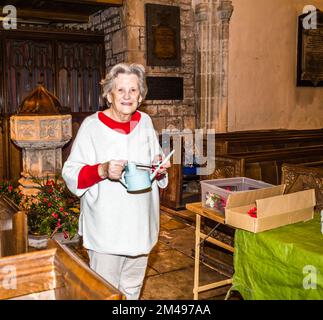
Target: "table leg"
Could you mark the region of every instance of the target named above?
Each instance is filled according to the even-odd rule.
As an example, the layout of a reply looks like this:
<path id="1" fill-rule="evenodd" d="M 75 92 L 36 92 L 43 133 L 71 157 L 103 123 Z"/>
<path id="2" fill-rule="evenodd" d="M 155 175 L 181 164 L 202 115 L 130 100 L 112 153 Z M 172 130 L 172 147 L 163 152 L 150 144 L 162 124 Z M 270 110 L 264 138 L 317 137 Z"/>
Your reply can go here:
<path id="1" fill-rule="evenodd" d="M 194 286 L 193 290 L 194 300 L 198 300 L 199 279 L 199 269 L 200 249 L 200 233 L 201 219 L 200 215 L 196 214 L 196 223 L 195 242 L 195 259 L 194 278 Z"/>

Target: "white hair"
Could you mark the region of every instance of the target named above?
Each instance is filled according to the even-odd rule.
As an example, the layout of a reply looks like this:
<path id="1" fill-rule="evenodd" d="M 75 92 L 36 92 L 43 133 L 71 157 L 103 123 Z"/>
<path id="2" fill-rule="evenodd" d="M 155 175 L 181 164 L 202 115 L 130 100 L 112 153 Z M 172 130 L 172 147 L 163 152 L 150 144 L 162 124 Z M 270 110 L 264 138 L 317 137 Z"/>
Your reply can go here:
<path id="1" fill-rule="evenodd" d="M 148 91 L 146 81 L 145 73 L 145 69 L 143 65 L 134 63 L 130 64 L 124 63 L 120 63 L 113 66 L 109 72 L 106 76 L 105 79 L 101 80 L 100 84 L 102 85 L 103 89 L 103 95 L 102 93 L 103 98 L 107 99 L 108 94 L 113 90 L 115 80 L 119 74 L 133 74 L 137 75 L 139 82 L 139 89 L 142 100 L 144 100 Z"/>

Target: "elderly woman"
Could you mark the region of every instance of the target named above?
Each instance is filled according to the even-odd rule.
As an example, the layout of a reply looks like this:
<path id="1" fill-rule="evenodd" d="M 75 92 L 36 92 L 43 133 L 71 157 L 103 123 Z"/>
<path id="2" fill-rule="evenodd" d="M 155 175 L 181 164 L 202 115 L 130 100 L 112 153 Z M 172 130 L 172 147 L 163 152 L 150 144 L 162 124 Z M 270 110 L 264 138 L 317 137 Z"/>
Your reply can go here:
<path id="1" fill-rule="evenodd" d="M 159 229 L 159 192 L 158 187 L 165 188 L 168 182 L 166 170 L 169 166 L 169 162 L 159 170 L 159 177 L 153 181 L 151 189 L 135 193 L 129 193 L 119 180 L 128 161 L 150 164 L 160 160 L 162 153 L 150 117 L 146 114 L 136 110 L 147 94 L 144 66 L 136 64 L 118 64 L 113 67 L 106 77 L 101 83 L 104 91 L 103 96 L 107 99 L 108 108 L 102 112 L 98 112 L 86 118 L 80 127 L 72 147 L 70 155 L 64 165 L 62 175 L 68 187 L 72 192 L 81 198 L 81 213 L 79 223 L 79 234 L 83 236 L 83 246 L 88 249 L 91 268 L 126 295 L 127 299 L 138 299 L 146 270 L 148 254 L 157 242 Z"/>

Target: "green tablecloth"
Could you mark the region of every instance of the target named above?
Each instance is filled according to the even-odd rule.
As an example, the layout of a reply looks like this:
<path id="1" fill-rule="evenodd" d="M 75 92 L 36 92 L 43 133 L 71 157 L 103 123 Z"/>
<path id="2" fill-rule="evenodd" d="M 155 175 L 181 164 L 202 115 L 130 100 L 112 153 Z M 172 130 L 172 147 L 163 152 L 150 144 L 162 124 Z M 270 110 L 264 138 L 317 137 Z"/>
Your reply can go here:
<path id="1" fill-rule="evenodd" d="M 303 299 L 323 299 L 323 236 L 321 233 L 321 228 L 320 215 L 316 213 L 314 219 L 307 222 L 303 222 L 294 224 L 263 232 L 256 234 L 241 230 L 236 230 L 235 237 L 235 244 L 234 263 L 235 273 L 233 277 L 233 290 L 238 290 L 244 299 Z"/>

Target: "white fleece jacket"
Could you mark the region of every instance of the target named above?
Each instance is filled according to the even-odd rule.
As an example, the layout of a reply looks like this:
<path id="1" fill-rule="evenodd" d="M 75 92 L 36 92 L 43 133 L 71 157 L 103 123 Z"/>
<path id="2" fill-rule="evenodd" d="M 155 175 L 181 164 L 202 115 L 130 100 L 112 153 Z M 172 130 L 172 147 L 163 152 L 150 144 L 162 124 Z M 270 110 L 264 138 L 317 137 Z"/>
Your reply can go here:
<path id="1" fill-rule="evenodd" d="M 168 176 L 159 181 L 154 180 L 151 191 L 138 194 L 130 194 L 120 182 L 106 179 L 86 189 L 78 189 L 78 176 L 81 169 L 85 165 L 93 165 L 111 160 L 125 160 L 143 163 L 151 163 L 155 156 L 162 153 L 151 119 L 147 114 L 141 112 L 141 119 L 134 129 L 128 134 L 122 134 L 110 128 L 99 120 L 98 112 L 85 119 L 80 127 L 74 142 L 69 156 L 63 167 L 62 175 L 70 191 L 81 198 L 81 210 L 79 222 L 79 234 L 83 236 L 83 247 L 102 253 L 133 256 L 149 253 L 157 241 L 159 229 L 159 192 L 158 187 L 165 188 L 168 183 Z"/>

